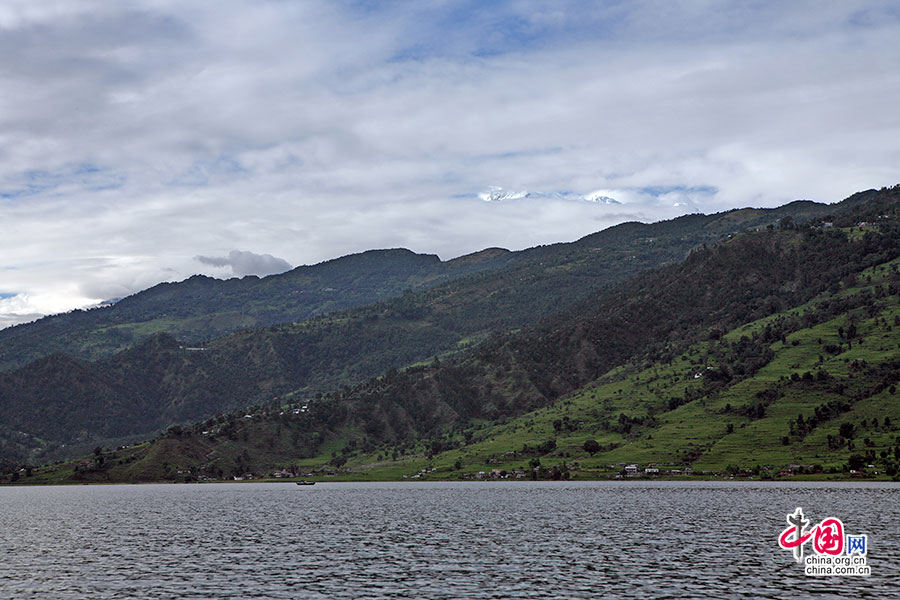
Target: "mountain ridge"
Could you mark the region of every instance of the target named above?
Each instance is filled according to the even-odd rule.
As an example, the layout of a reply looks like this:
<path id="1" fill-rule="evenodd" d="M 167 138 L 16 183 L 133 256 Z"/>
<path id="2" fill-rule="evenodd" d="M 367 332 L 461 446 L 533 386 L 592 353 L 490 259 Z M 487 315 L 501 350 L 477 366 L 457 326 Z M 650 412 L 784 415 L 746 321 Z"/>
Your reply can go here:
<path id="1" fill-rule="evenodd" d="M 0 371 L 23 365 L 35 358 L 57 350 L 90 359 L 103 357 L 125 348 L 156 332 L 168 332 L 188 342 L 196 342 L 220 336 L 240 329 L 296 321 L 397 296 L 407 289 L 422 289 L 449 280 L 503 267 L 509 263 L 540 260 L 545 256 L 589 245 L 601 232 L 608 236 L 647 226 L 664 232 L 666 220 L 655 223 L 626 222 L 576 240 L 513 251 L 486 249 L 444 261 L 432 254 L 419 254 L 406 249 L 370 250 L 295 268 L 285 273 L 260 278 L 253 276 L 221 280 L 202 275 L 195 275 L 179 282 L 163 282 L 107 305 L 55 315 L 0 330 Z M 780 214 L 786 212 L 797 218 L 808 219 L 827 213 L 829 205 L 813 203 L 801 206 L 792 203 L 775 209 L 738 209 L 712 215 L 687 215 L 668 221 L 674 223 L 693 216 L 728 220 L 736 210 L 751 211 L 751 218 L 735 220 L 729 228 L 752 227 L 778 219 Z M 360 278 L 354 288 L 353 276 Z"/>
<path id="2" fill-rule="evenodd" d="M 371 303 L 398 295 L 405 289 L 419 289 L 458 277 L 502 266 L 506 257 L 500 254 L 484 260 L 442 261 L 434 254 L 418 254 L 406 249 L 379 249 L 345 256 L 262 278 L 250 276 L 222 280 L 203 275 L 194 275 L 179 282 L 164 282 L 105 306 L 44 317 L 36 321 L 0 330 L 0 371 L 24 365 L 30 360 L 53 351 L 61 351 L 91 359 L 104 357 L 125 348 L 156 332 L 168 332 L 190 342 L 197 342 L 245 328 L 307 319 L 320 314 Z M 40 344 L 29 343 L 36 338 L 42 339 Z"/>
<path id="3" fill-rule="evenodd" d="M 91 364 L 61 360 L 38 364 L 43 369 L 73 370 L 68 381 L 64 375 L 47 377 L 33 365 L 0 375 L 1 425 L 23 434 L 44 436 L 43 448 L 132 436 L 204 418 L 217 412 L 261 402 L 292 392 L 309 396 L 341 386 L 351 386 L 368 377 L 441 354 L 465 349 L 488 336 L 526 325 L 642 270 L 681 259 L 688 250 L 726 238 L 745 228 L 770 225 L 786 217 L 808 220 L 826 215 L 835 205 L 802 204 L 784 208 L 728 212 L 715 215 L 689 215 L 657 224 L 625 223 L 585 237 L 575 242 L 537 247 L 516 253 L 493 248 L 467 256 L 489 261 L 506 260 L 504 268 L 475 274 L 375 304 L 320 316 L 310 321 L 245 330 L 205 343 L 200 351 L 167 335 Z M 84 414 L 59 412 L 73 394 L 82 399 Z M 3 451 L 22 454 L 8 445 Z M 103 420 L 104 409 L 114 416 Z"/>

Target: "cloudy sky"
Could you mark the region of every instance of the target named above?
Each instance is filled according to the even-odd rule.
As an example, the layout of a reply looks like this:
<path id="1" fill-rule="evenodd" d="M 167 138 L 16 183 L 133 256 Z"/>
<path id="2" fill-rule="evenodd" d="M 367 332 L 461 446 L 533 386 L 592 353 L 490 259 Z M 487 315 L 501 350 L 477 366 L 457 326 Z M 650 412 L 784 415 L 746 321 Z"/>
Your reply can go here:
<path id="1" fill-rule="evenodd" d="M 773 206 L 800 198 L 834 203 L 857 190 L 900 183 L 900 9 L 895 1 L 732 2 L 728 1 L 499 1 L 343 2 L 128 0 L 0 0 L 0 326 L 133 293 L 156 283 L 202 273 L 222 277 L 263 274 L 371 248 L 404 247 L 449 258 L 490 246 L 517 248 L 573 239 L 625 220 L 653 221 L 692 211 L 712 212 L 740 206 Z"/>

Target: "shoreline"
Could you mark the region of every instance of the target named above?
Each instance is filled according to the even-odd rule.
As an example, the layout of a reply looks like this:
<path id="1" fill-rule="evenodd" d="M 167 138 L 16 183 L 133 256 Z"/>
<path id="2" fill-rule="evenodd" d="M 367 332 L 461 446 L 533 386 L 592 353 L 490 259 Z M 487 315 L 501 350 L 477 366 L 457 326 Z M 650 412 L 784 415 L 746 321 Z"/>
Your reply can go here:
<path id="1" fill-rule="evenodd" d="M 900 484 L 900 482 L 888 477 L 856 477 L 848 478 L 806 476 L 770 478 L 708 477 L 700 476 L 678 477 L 582 478 L 558 479 L 502 478 L 466 479 L 416 478 L 399 479 L 391 478 L 355 478 L 351 476 L 319 478 L 267 478 L 236 480 L 178 481 L 164 480 L 142 481 L 71 481 L 49 482 L 26 482 L 20 481 L 0 484 L 0 489 L 10 487 L 60 487 L 108 485 L 156 485 L 261 484 L 295 484 L 299 481 L 312 481 L 316 484 L 341 483 L 395 483 L 406 484 L 429 483 L 457 483 L 492 484 L 505 482 L 522 483 L 589 483 L 596 482 L 628 484 L 657 482 L 664 483 L 709 482 L 732 483 L 752 483 L 781 485 L 795 483 L 893 483 Z"/>

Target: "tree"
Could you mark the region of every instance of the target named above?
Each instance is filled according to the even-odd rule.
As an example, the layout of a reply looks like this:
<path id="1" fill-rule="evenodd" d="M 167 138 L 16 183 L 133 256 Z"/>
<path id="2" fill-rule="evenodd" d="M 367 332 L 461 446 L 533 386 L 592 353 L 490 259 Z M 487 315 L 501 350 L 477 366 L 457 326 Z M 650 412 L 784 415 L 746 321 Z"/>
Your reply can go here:
<path id="1" fill-rule="evenodd" d="M 840 425 L 839 432 L 840 436 L 847 439 L 853 439 L 855 432 L 855 428 L 853 424 L 845 422 Z"/>
<path id="2" fill-rule="evenodd" d="M 851 470 L 858 470 L 862 469 L 865 464 L 865 456 L 858 454 L 853 454 L 849 456 L 848 465 Z"/>
<path id="3" fill-rule="evenodd" d="M 591 456 L 602 449 L 599 443 L 595 440 L 587 440 L 583 445 L 583 450 L 587 452 Z"/>

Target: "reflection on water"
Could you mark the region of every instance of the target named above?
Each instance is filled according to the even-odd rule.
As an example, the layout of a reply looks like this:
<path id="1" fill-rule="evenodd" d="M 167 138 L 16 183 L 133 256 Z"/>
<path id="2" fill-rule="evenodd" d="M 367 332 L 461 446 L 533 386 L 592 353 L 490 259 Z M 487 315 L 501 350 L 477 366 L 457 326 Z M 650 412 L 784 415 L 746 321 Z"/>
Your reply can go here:
<path id="1" fill-rule="evenodd" d="M 237 484 L 0 488 L 0 540 L 5 556 L 0 563 L 0 598 L 113 598 L 424 598 L 617 598 L 900 598 L 899 486 L 892 484 L 775 484 L 695 482 L 602 482 L 554 483 L 492 482 L 488 483 L 327 483 L 304 487 L 287 484 Z M 777 543 L 777 536 L 786 526 L 785 515 L 799 505 L 813 523 L 831 515 L 842 519 L 848 534 L 869 533 L 870 578 L 810 578 Z"/>

